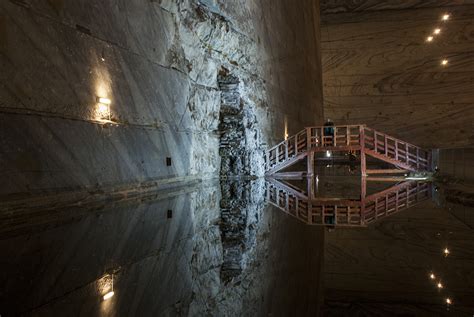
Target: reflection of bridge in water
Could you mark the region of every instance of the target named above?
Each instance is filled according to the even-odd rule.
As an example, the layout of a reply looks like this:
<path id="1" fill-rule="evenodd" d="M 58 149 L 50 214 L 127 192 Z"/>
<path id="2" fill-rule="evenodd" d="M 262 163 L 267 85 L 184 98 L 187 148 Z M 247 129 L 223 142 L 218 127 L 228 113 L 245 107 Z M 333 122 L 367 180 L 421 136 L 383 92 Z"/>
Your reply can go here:
<path id="1" fill-rule="evenodd" d="M 315 178 L 307 178 L 307 187 L 306 191 L 290 184 L 273 179 L 268 179 L 269 183 L 266 192 L 267 201 L 285 212 L 310 225 L 316 225 L 346 227 L 362 227 L 378 220 L 407 209 L 431 197 L 431 183 L 412 181 L 406 181 L 374 194 L 366 195 L 366 178 L 362 176 L 360 199 L 328 198 L 315 197 Z"/>

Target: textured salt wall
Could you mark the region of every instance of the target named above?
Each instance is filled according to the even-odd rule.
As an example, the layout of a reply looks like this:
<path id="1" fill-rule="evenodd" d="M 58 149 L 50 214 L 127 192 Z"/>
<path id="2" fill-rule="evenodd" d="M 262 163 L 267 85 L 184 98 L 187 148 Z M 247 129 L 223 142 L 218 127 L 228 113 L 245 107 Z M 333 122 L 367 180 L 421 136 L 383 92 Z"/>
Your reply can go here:
<path id="1" fill-rule="evenodd" d="M 319 1 L 303 1 L 297 6 L 290 0 L 266 1 L 170 1 L 74 1 L 70 0 L 42 1 L 21 0 L 0 2 L 0 137 L 1 195 L 52 192 L 112 187 L 165 180 L 185 181 L 219 176 L 220 165 L 220 135 L 218 130 L 221 114 L 221 92 L 217 80 L 219 72 L 224 69 L 239 79 L 239 94 L 244 116 L 247 161 L 258 162 L 261 148 L 283 138 L 286 121 L 290 135 L 303 126 L 316 123 L 321 117 L 321 74 L 319 50 Z M 111 98 L 110 117 L 115 124 L 103 124 L 97 121 L 103 117 L 97 110 L 96 99 L 99 95 Z M 260 169 L 239 171 L 261 174 Z M 167 158 L 171 158 L 171 167 L 167 163 Z"/>

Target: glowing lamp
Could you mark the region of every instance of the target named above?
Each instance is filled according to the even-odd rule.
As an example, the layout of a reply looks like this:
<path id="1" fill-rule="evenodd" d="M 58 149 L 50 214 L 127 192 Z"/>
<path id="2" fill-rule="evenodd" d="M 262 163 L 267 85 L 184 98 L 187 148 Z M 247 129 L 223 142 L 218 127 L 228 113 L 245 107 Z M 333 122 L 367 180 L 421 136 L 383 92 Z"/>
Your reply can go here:
<path id="1" fill-rule="evenodd" d="M 433 36 L 429 36 L 428 38 L 427 36 L 427 41 L 430 42 L 433 40 Z"/>
<path id="2" fill-rule="evenodd" d="M 450 254 L 450 252 L 448 248 L 445 248 L 443 252 L 445 255 L 446 256 Z"/>
<path id="3" fill-rule="evenodd" d="M 448 305 L 452 304 L 452 300 L 450 298 L 446 298 L 446 302 Z"/>
<path id="4" fill-rule="evenodd" d="M 442 20 L 444 21 L 446 21 L 450 18 L 450 14 L 445 14 L 442 16 Z"/>
<path id="5" fill-rule="evenodd" d="M 434 280 L 436 278 L 435 274 L 431 273 L 430 275 L 430 279 Z"/>
<path id="6" fill-rule="evenodd" d="M 107 293 L 103 296 L 103 300 L 105 301 L 113 297 L 114 295 L 114 291 L 111 291 Z"/>
<path id="7" fill-rule="evenodd" d="M 436 28 L 434 31 L 434 34 L 437 34 L 435 35 L 440 34 L 441 30 L 440 28 Z"/>
<path id="8" fill-rule="evenodd" d="M 326 151 L 326 157 L 329 157 L 327 158 L 331 157 L 331 152 L 330 151 Z"/>
<path id="9" fill-rule="evenodd" d="M 109 105 L 111 104 L 111 100 L 108 98 L 102 97 L 98 97 L 97 100 L 98 103 L 102 104 Z"/>
<path id="10" fill-rule="evenodd" d="M 438 288 L 441 289 L 443 288 L 443 284 L 440 282 L 438 282 L 437 285 Z"/>
<path id="11" fill-rule="evenodd" d="M 442 60 L 441 64 L 444 66 L 446 66 L 448 64 L 448 60 L 447 59 L 443 59 L 445 60 Z"/>

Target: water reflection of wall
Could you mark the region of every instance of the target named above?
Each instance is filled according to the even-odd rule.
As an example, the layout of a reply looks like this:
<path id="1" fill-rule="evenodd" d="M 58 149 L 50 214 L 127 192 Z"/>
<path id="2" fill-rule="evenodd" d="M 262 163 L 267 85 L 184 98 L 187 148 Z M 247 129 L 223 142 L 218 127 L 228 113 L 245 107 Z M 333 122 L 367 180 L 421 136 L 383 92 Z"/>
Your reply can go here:
<path id="1" fill-rule="evenodd" d="M 60 224 L 50 223 L 45 227 L 37 227 L 33 221 L 29 230 L 11 237 L 0 237 L 0 249 L 2 256 L 0 282 L 4 286 L 0 302 L 3 314 L 20 311 L 43 315 L 96 315 L 192 315 L 257 315 L 280 311 L 316 310 L 320 254 L 322 238 L 318 230 L 307 227 L 264 205 L 262 181 L 252 181 L 240 186 L 229 185 L 237 190 L 230 196 L 221 195 L 219 185 L 205 186 L 192 192 L 179 192 L 154 202 L 138 203 L 134 205 L 111 205 L 76 216 L 72 210 Z M 226 242 L 221 205 L 223 200 L 228 200 L 227 206 L 232 206 L 232 212 L 245 215 L 239 242 L 240 256 L 235 263 L 241 265 L 238 274 L 223 276 L 222 271 L 227 261 L 235 259 L 226 256 L 226 250 L 234 246 Z M 115 295 L 108 301 L 102 301 L 103 285 L 113 274 Z M 312 291 L 306 292 L 310 282 Z"/>

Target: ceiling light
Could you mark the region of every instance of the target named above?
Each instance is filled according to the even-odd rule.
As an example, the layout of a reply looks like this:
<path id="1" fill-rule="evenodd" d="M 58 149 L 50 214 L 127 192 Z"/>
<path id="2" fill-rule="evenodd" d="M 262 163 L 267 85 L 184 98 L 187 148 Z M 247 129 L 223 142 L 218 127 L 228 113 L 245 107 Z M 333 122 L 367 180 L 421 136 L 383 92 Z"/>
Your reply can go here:
<path id="1" fill-rule="evenodd" d="M 447 59 L 443 59 L 445 60 L 442 60 L 441 64 L 444 66 L 446 66 L 448 64 L 448 60 Z"/>
<path id="2" fill-rule="evenodd" d="M 434 34 L 440 34 L 441 30 L 440 28 L 436 28 L 434 31 Z"/>
<path id="3" fill-rule="evenodd" d="M 431 279 L 435 279 L 436 277 L 433 272 L 432 274 L 431 272 L 430 277 Z"/>
<path id="4" fill-rule="evenodd" d="M 445 248 L 443 252 L 444 252 L 445 256 L 449 255 L 450 252 L 448 248 Z"/>
<path id="5" fill-rule="evenodd" d="M 442 16 L 442 20 L 444 21 L 446 21 L 450 18 L 450 14 L 445 14 Z"/>
<path id="6" fill-rule="evenodd" d="M 440 282 L 438 282 L 437 285 L 438 288 L 441 289 L 443 288 L 443 284 Z"/>
<path id="7" fill-rule="evenodd" d="M 448 305 L 452 304 L 452 300 L 450 298 L 446 298 L 446 302 Z"/>
<path id="8" fill-rule="evenodd" d="M 428 36 L 426 40 L 429 42 L 431 42 L 433 40 L 433 36 Z"/>

